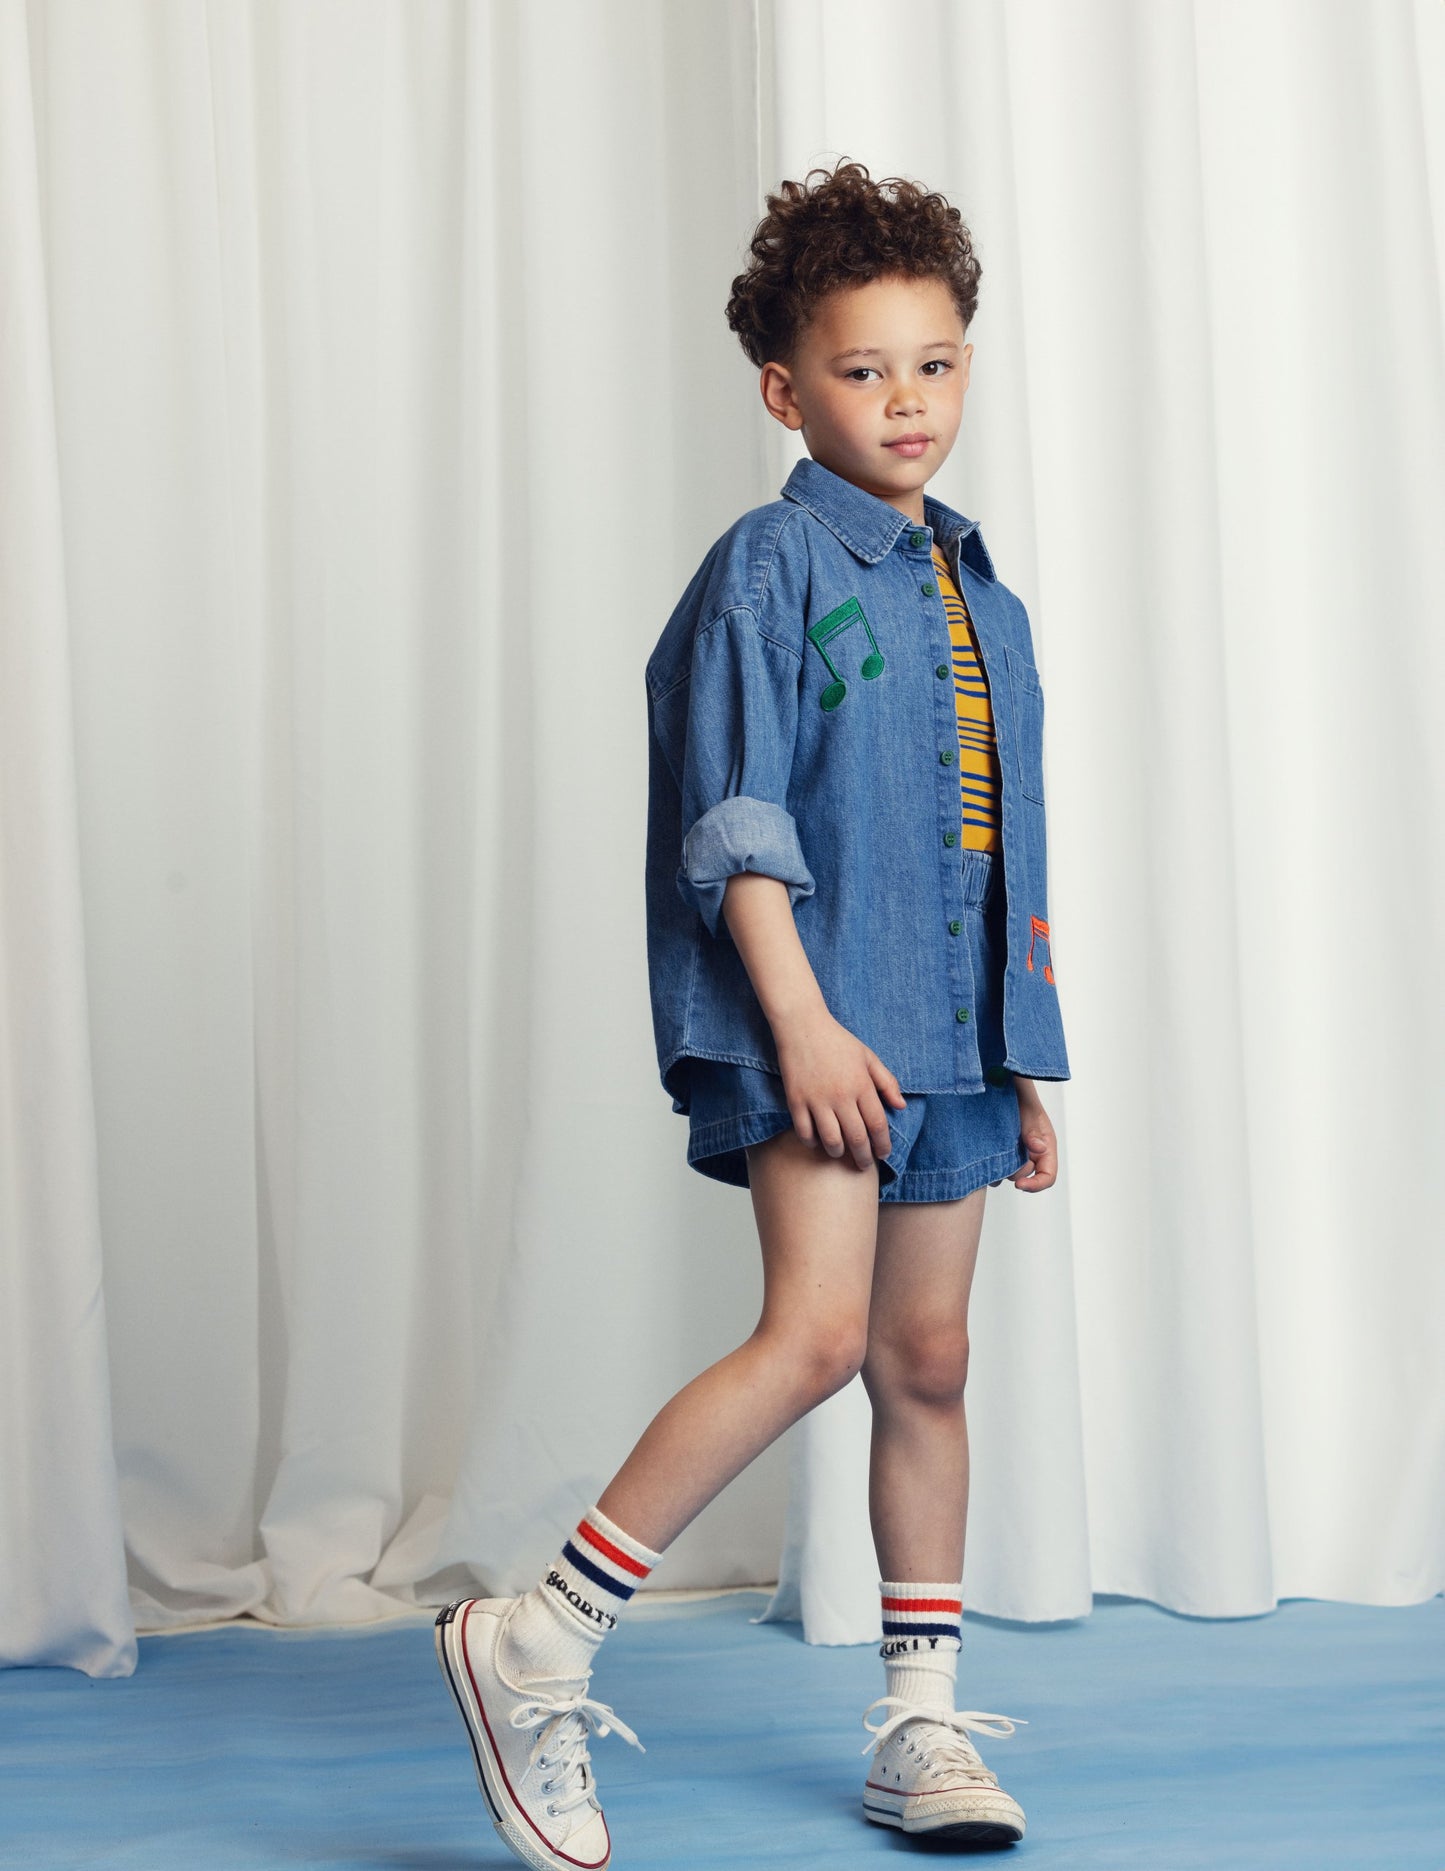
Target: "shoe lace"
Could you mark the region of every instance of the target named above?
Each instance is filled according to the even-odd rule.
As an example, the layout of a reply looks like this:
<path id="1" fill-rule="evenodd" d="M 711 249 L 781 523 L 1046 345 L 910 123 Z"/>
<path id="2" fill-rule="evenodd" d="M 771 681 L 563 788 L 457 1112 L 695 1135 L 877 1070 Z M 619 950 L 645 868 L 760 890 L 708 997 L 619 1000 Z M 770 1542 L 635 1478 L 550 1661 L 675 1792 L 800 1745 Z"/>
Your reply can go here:
<path id="1" fill-rule="evenodd" d="M 527 1684 L 527 1698 L 512 1710 L 509 1721 L 518 1729 L 538 1728 L 527 1763 L 553 1769 L 543 1788 L 549 1795 L 548 1811 L 558 1817 L 587 1802 L 601 1810 L 590 1776 L 589 1727 L 602 1737 L 613 1731 L 642 1752 L 646 1751 L 636 1734 L 609 1706 L 582 1693 L 552 1694 Z"/>
<path id="2" fill-rule="evenodd" d="M 939 1771 L 947 1770 L 978 1778 L 995 1779 L 968 1738 L 968 1730 L 1002 1737 L 1014 1733 L 1016 1725 L 1027 1725 L 1025 1718 L 1012 1719 L 998 1714 L 968 1710 L 962 1711 L 915 1703 L 901 1697 L 883 1696 L 871 1703 L 861 1719 L 871 1738 L 860 1752 L 880 1751 L 905 1722 L 924 1721 L 932 1732 L 921 1752 L 921 1766 Z M 867 1718 L 877 1708 L 892 1706 L 895 1712 L 874 1725 Z"/>

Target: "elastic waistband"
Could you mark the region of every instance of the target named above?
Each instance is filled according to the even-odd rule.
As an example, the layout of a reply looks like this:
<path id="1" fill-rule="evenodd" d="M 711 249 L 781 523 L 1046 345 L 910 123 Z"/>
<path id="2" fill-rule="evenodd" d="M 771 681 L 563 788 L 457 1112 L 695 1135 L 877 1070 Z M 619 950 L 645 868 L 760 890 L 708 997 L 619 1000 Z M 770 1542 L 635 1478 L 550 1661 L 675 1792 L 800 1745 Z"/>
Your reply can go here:
<path id="1" fill-rule="evenodd" d="M 988 908 L 1004 882 L 1000 853 L 982 849 L 964 847 L 961 852 L 961 874 L 964 904 L 968 907 Z"/>

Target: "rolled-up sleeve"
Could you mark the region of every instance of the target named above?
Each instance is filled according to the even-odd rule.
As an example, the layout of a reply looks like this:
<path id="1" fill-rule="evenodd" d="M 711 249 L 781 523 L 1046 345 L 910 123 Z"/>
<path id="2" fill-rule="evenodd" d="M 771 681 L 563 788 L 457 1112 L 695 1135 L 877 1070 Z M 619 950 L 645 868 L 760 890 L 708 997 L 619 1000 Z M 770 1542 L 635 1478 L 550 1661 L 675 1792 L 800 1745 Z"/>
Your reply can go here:
<path id="1" fill-rule="evenodd" d="M 681 773 L 683 842 L 677 885 L 683 899 L 698 910 L 710 934 L 717 936 L 728 877 L 745 870 L 772 876 L 788 885 L 791 905 L 814 893 L 815 881 L 801 849 L 797 823 L 786 807 L 797 728 L 799 663 L 787 647 L 762 632 L 752 611 L 735 607 L 698 630 L 693 645 L 687 691 Z"/>

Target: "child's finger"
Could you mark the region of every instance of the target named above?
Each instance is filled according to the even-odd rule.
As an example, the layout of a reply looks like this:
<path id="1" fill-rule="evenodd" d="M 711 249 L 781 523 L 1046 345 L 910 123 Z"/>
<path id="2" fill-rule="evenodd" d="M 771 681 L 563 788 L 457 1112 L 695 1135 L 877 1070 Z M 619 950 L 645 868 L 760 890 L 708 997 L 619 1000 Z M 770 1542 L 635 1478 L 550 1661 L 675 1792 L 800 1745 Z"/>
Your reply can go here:
<path id="1" fill-rule="evenodd" d="M 885 1158 L 892 1152 L 892 1137 L 886 1114 L 876 1092 L 866 1093 L 858 1100 L 858 1110 L 868 1132 L 874 1157 Z"/>
<path id="2" fill-rule="evenodd" d="M 1055 1141 L 1048 1133 L 1025 1131 L 1022 1140 L 1031 1160 L 1029 1166 L 1016 1173 L 1012 1179 L 1016 1187 L 1027 1187 L 1032 1193 L 1053 1185 L 1057 1174 L 1057 1150 Z"/>
<path id="3" fill-rule="evenodd" d="M 831 1106 L 825 1104 L 813 1115 L 819 1143 L 829 1156 L 837 1159 L 843 1156 L 847 1147 L 837 1114 Z"/>
<path id="4" fill-rule="evenodd" d="M 896 1077 L 891 1071 L 873 1051 L 865 1046 L 864 1050 L 875 1082 L 880 1088 L 898 1108 L 906 1108 L 906 1098 L 900 1088 Z"/>

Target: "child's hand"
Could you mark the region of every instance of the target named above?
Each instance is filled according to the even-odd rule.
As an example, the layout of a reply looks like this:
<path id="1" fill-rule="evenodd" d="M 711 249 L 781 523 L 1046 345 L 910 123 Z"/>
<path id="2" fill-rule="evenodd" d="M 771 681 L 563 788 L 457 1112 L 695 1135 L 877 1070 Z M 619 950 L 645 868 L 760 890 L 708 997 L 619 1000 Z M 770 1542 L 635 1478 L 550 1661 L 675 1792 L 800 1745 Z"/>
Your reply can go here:
<path id="1" fill-rule="evenodd" d="M 823 1008 L 810 1013 L 774 1034 L 786 1097 L 797 1136 L 813 1148 L 819 1144 L 835 1159 L 850 1151 L 860 1170 L 889 1155 L 893 1144 L 880 1094 L 897 1109 L 907 1108 L 896 1078 L 875 1053 Z"/>
<path id="2" fill-rule="evenodd" d="M 1011 1179 L 1017 1188 L 1033 1194 L 1051 1187 L 1057 1179 L 1058 1163 L 1057 1142 L 1054 1128 L 1031 1081 L 1016 1075 L 1015 1082 L 1018 1093 L 1020 1113 L 1020 1135 L 1031 1160 L 1030 1166 L 1017 1172 Z"/>

